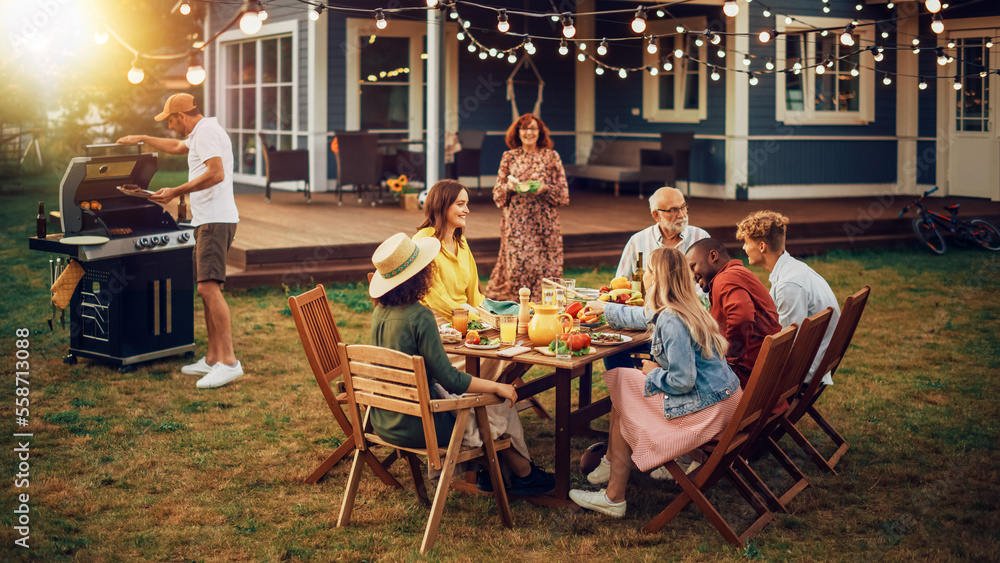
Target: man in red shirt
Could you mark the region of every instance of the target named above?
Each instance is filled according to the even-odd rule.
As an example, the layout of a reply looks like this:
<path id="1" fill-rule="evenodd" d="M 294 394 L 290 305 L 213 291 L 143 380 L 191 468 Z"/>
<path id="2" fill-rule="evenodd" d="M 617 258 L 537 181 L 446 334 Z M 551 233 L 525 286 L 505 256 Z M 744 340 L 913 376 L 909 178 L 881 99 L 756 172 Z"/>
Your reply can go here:
<path id="1" fill-rule="evenodd" d="M 722 241 L 710 238 L 695 242 L 685 254 L 696 282 L 709 297 L 711 304 L 710 311 L 728 342 L 727 361 L 744 387 L 752 371 L 764 338 L 781 330 L 775 304 L 762 282 L 737 259 L 731 259 Z"/>

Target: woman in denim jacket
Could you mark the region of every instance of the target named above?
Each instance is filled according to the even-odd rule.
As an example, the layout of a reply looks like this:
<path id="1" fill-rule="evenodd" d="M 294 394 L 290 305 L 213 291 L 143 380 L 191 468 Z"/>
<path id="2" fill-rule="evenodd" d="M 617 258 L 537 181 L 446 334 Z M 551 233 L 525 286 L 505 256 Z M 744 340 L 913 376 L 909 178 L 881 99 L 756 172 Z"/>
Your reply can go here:
<path id="1" fill-rule="evenodd" d="M 595 492 L 572 490 L 569 497 L 583 507 L 620 518 L 625 512 L 625 491 L 631 468 L 648 471 L 697 448 L 721 435 L 732 417 L 742 395 L 738 380 L 726 362 L 724 354 L 728 346 L 716 323 L 702 306 L 694 290 L 694 281 L 684 255 L 675 249 L 661 248 L 652 252 L 643 282 L 648 289 L 644 308 L 592 301 L 588 306 L 603 311 L 611 327 L 622 329 L 644 329 L 652 325 L 651 354 L 656 362 L 644 360 L 642 369 L 618 368 L 604 373 L 612 401 L 608 455 L 587 478 L 593 484 L 608 482 L 607 489 Z"/>

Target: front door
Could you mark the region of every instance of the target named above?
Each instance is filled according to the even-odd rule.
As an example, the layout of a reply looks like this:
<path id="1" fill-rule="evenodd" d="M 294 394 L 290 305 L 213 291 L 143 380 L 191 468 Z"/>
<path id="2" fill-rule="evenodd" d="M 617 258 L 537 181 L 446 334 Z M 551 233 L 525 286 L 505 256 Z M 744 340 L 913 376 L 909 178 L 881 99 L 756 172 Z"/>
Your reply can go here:
<path id="1" fill-rule="evenodd" d="M 1000 201 L 1000 141 L 995 114 L 1000 107 L 997 92 L 1000 81 L 995 73 L 989 72 L 998 57 L 991 41 L 996 35 L 995 30 L 981 30 L 961 32 L 955 38 L 955 60 L 950 66 L 955 66 L 959 79 L 955 82 L 939 80 L 939 92 L 945 90 L 949 99 L 948 131 L 949 135 L 947 183 L 949 195 L 986 198 Z M 960 82 L 962 88 L 953 87 Z"/>

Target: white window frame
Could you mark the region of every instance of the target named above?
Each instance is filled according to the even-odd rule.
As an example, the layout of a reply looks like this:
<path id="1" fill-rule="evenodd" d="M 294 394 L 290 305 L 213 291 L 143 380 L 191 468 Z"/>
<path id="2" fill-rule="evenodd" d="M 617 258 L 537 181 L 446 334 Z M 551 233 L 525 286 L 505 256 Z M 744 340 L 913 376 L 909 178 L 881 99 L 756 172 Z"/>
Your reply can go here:
<path id="1" fill-rule="evenodd" d="M 648 71 L 643 73 L 643 118 L 649 122 L 696 123 L 707 119 L 707 64 L 709 41 L 705 38 L 705 44 L 698 48 L 697 59 L 699 82 L 698 109 L 684 109 L 683 104 L 686 73 L 679 72 L 685 62 L 673 56 L 673 51 L 679 47 L 684 49 L 687 34 L 676 34 L 675 26 L 679 24 L 690 30 L 706 30 L 707 23 L 705 17 L 665 20 L 649 23 L 649 33 L 656 35 L 664 35 L 663 39 L 674 36 L 674 47 L 667 52 L 662 46 L 657 53 L 651 54 L 643 47 L 643 64 L 647 67 L 656 67 L 659 75 L 653 76 Z M 675 109 L 667 110 L 659 107 L 660 80 L 659 73 L 664 72 L 661 65 L 664 57 L 669 57 L 674 66 L 675 79 L 674 83 L 675 93 Z"/>
<path id="2" fill-rule="evenodd" d="M 388 133 L 406 133 L 407 137 L 413 139 L 423 138 L 424 129 L 423 116 L 424 110 L 424 70 L 425 62 L 422 57 L 427 26 L 425 21 L 407 21 L 397 19 L 390 21 L 386 29 L 376 29 L 373 18 L 347 18 L 347 29 L 345 53 L 346 57 L 346 109 L 345 122 L 346 130 L 358 130 L 360 126 L 360 49 L 355 48 L 358 40 L 373 35 L 377 37 L 405 37 L 410 39 L 408 130 L 377 130 Z M 457 108 L 457 100 L 458 84 L 457 79 L 458 57 L 457 24 L 449 22 L 445 24 L 444 42 L 445 102 L 446 130 L 457 130 Z M 424 150 L 414 145 L 410 150 Z"/>
<path id="3" fill-rule="evenodd" d="M 867 125 L 875 121 L 875 72 L 870 65 L 862 64 L 859 68 L 859 111 L 816 111 L 814 103 L 805 103 L 803 112 L 788 110 L 786 104 L 786 74 L 780 71 L 775 74 L 775 100 L 776 120 L 785 124 L 800 125 Z M 803 31 L 813 28 L 845 27 L 854 20 L 847 18 L 815 17 L 792 16 L 796 19 L 792 24 L 785 25 L 785 15 L 779 13 L 774 17 L 779 35 L 775 40 L 776 66 L 779 70 L 787 68 L 785 42 L 783 35 L 786 31 Z M 855 50 L 874 43 L 875 37 L 875 28 L 871 25 L 859 25 L 855 30 Z M 803 100 L 814 100 L 815 71 L 811 68 L 803 68 Z M 811 31 L 807 39 L 804 60 L 809 62 L 806 67 L 812 65 L 815 58 L 815 35 Z M 831 36 L 838 36 L 840 32 L 830 31 Z M 859 20 L 859 24 L 867 24 L 872 22 Z"/>
<path id="4" fill-rule="evenodd" d="M 227 44 L 251 41 L 256 42 L 257 60 L 261 60 L 261 46 L 262 40 L 277 36 L 291 36 L 292 46 L 292 127 L 288 133 L 292 138 L 292 149 L 299 149 L 300 123 L 298 96 L 299 92 L 299 40 L 298 19 L 265 23 L 257 34 L 249 36 L 238 29 L 228 31 L 220 35 L 215 52 L 216 115 L 224 129 L 229 133 L 231 127 L 224 121 L 228 111 L 226 96 L 227 61 L 225 54 Z M 261 183 L 265 176 L 263 156 L 259 153 L 255 159 L 255 174 L 234 172 L 234 181 L 255 185 Z M 259 63 L 256 67 L 255 83 L 256 87 L 256 119 L 258 133 L 263 119 L 261 100 L 262 76 L 262 67 Z M 235 147 L 238 159 L 241 155 L 241 147 Z M 242 129 L 240 126 L 231 129 Z"/>

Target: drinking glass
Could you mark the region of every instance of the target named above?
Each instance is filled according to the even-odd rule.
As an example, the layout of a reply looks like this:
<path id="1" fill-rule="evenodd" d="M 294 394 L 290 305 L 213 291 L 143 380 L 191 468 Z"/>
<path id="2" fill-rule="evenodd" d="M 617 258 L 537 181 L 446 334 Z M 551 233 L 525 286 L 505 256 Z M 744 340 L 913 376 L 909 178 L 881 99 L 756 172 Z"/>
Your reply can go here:
<path id="1" fill-rule="evenodd" d="M 514 345 L 517 336 L 518 320 L 517 315 L 500 315 L 499 320 L 500 340 L 503 345 Z"/>
<path id="2" fill-rule="evenodd" d="M 562 360 L 569 360 L 572 356 L 571 350 L 569 344 L 571 334 L 567 332 L 564 332 L 557 335 L 557 339 L 565 342 L 566 344 L 565 348 L 557 345 L 555 358 Z"/>
<path id="3" fill-rule="evenodd" d="M 452 328 L 459 331 L 464 338 L 466 336 L 468 329 L 468 322 L 469 310 L 462 308 L 452 309 Z"/>

